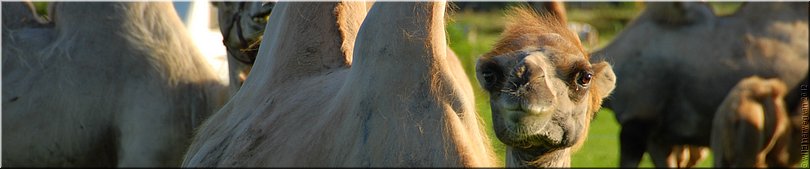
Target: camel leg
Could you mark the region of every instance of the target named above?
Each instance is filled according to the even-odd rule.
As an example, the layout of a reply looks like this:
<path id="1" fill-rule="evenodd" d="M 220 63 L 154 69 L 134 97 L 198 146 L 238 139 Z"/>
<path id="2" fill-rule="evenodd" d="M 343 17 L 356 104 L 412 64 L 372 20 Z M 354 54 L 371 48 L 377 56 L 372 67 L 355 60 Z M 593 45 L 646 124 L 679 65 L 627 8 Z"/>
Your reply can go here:
<path id="1" fill-rule="evenodd" d="M 671 150 L 667 158 L 667 165 L 670 167 L 685 168 L 689 168 L 693 167 L 698 163 L 703 160 L 708 153 L 708 148 L 704 147 L 697 146 L 691 145 L 676 145 L 672 146 Z"/>
<path id="2" fill-rule="evenodd" d="M 675 167 L 679 168 L 683 168 L 687 167 L 687 164 L 690 159 L 690 149 L 686 146 L 675 146 L 671 149 L 673 150 L 670 154 L 667 160 L 668 162 L 666 163 L 671 164 L 675 164 Z"/>
<path id="3" fill-rule="evenodd" d="M 635 121 L 631 121 L 622 125 L 620 136 L 620 167 L 638 167 L 639 164 L 642 158 L 647 146 L 647 137 L 649 134 L 649 125 L 644 123 Z"/>
<path id="4" fill-rule="evenodd" d="M 709 149 L 707 147 L 695 146 L 691 146 L 689 149 L 689 157 L 688 161 L 685 166 L 685 167 L 690 168 L 695 166 L 702 161 L 707 157 L 709 153 Z"/>
<path id="5" fill-rule="evenodd" d="M 647 150 L 653 163 L 655 167 L 664 167 L 673 168 L 677 167 L 677 161 L 671 156 L 676 154 L 674 154 L 675 150 L 681 149 L 675 146 L 675 145 L 664 143 L 659 140 L 653 139 L 649 139 L 647 145 Z"/>

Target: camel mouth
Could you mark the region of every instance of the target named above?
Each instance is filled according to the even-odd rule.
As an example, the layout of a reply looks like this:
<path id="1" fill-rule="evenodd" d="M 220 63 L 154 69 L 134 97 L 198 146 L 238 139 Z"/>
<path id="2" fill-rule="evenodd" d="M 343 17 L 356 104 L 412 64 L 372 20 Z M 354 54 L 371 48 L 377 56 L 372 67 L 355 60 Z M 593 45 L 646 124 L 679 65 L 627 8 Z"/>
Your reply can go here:
<path id="1" fill-rule="evenodd" d="M 252 66 L 254 64 L 257 57 L 260 46 L 263 39 L 263 32 L 259 32 L 259 34 L 254 38 L 244 39 L 244 37 L 239 37 L 243 39 L 241 39 L 237 42 L 233 42 L 229 39 L 224 40 L 224 44 L 236 44 L 234 45 L 226 45 L 229 51 L 234 50 L 237 52 L 228 53 L 230 54 L 228 55 L 236 60 L 246 65 Z"/>
<path id="2" fill-rule="evenodd" d="M 496 130 L 496 136 L 505 144 L 514 148 L 527 149 L 535 149 L 554 150 L 572 146 L 574 142 L 569 139 L 570 135 L 566 126 L 565 126 L 552 116 L 554 112 L 553 110 L 534 108 L 517 108 L 513 106 L 503 105 L 504 106 L 493 105 L 493 124 Z M 499 106 L 503 109 L 494 109 Z M 530 106 L 520 106 L 523 107 L 532 107 Z"/>
<path id="3" fill-rule="evenodd" d="M 506 145 L 521 149 L 539 149 L 554 150 L 572 146 L 574 142 L 569 140 L 569 134 L 561 126 L 557 126 L 554 124 L 549 124 L 539 129 L 519 123 L 512 123 L 512 124 L 505 126 L 503 132 L 500 133 L 498 138 Z"/>
<path id="4" fill-rule="evenodd" d="M 519 107 L 511 106 L 512 107 L 505 106 L 505 112 L 513 114 L 513 116 L 535 116 L 550 117 L 550 115 L 554 113 L 554 111 L 552 107 L 548 106 L 542 106 L 537 104 L 533 104 L 526 101 L 521 101 L 521 103 L 519 104 L 512 104 L 517 106 Z"/>

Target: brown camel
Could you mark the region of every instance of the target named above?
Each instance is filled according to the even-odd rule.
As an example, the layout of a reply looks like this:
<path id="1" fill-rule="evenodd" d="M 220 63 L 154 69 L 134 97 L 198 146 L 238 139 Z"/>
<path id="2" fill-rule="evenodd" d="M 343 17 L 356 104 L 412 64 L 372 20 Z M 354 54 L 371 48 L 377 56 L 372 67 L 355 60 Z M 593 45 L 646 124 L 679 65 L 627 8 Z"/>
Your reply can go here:
<path id="1" fill-rule="evenodd" d="M 492 51 L 483 55 L 478 61 L 476 68 L 477 76 L 482 87 L 489 93 L 495 132 L 499 139 L 507 145 L 506 163 L 507 167 L 569 167 L 571 154 L 585 139 L 591 119 L 601 106 L 602 99 L 608 96 L 614 87 L 615 77 L 610 65 L 606 62 L 590 63 L 588 54 L 582 46 L 576 34 L 567 29 L 566 22 L 557 9 L 539 13 L 529 8 L 514 8 L 508 17 L 509 21 L 504 32 Z"/>

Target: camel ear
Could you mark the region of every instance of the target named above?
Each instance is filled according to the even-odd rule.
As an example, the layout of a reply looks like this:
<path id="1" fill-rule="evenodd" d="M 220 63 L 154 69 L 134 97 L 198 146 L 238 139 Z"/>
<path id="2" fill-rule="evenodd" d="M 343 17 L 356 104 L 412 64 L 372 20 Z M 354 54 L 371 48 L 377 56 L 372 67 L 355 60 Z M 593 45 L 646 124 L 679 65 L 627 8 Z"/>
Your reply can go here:
<path id="1" fill-rule="evenodd" d="M 498 84 L 504 79 L 504 75 L 500 65 L 495 57 L 481 57 L 476 64 L 476 77 L 478 81 L 482 88 L 491 93 L 494 89 L 498 88 Z"/>
<path id="2" fill-rule="evenodd" d="M 592 94 L 596 94 L 601 99 L 607 97 L 612 92 L 615 87 L 616 81 L 616 77 L 612 69 L 612 66 L 606 62 L 599 62 L 601 63 L 593 64 L 592 66 L 594 73 L 595 77 L 593 79 L 596 81 L 591 85 L 595 87 L 591 89 Z"/>
<path id="3" fill-rule="evenodd" d="M 687 25 L 704 22 L 714 17 L 714 13 L 708 4 L 700 2 L 651 2 L 647 4 L 646 14 L 648 12 L 650 16 L 657 24 L 674 26 L 683 25 Z"/>
<path id="4" fill-rule="evenodd" d="M 547 13 L 558 18 L 561 21 L 565 22 L 567 21 L 567 17 L 565 7 L 563 2 L 559 1 L 539 1 L 535 2 L 529 2 L 530 6 L 537 12 L 540 13 Z"/>

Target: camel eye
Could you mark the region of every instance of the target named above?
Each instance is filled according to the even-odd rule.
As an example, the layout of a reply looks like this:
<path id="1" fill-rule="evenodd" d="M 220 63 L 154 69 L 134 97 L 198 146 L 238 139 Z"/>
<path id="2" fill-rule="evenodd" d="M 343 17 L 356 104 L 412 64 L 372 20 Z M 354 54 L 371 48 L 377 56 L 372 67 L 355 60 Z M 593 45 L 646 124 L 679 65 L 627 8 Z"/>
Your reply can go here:
<path id="1" fill-rule="evenodd" d="M 578 76 L 576 81 L 577 83 L 578 84 L 582 86 L 587 86 L 590 82 L 592 78 L 592 74 L 590 72 L 582 71 L 576 76 Z"/>

